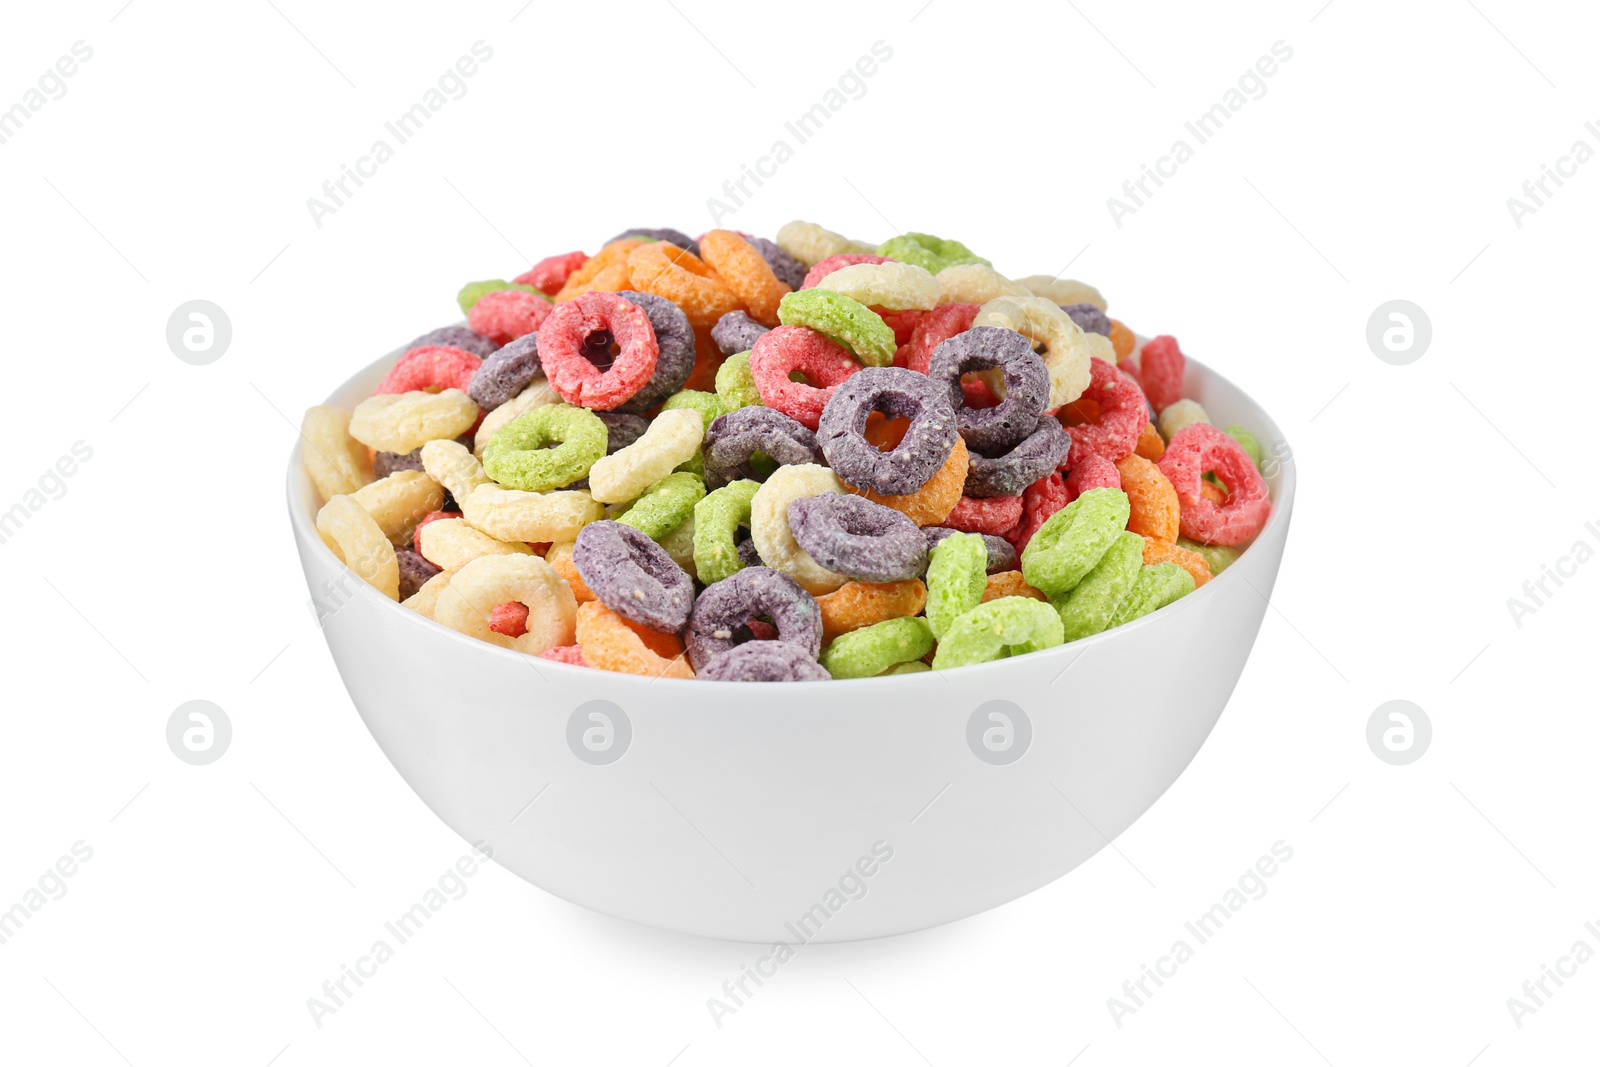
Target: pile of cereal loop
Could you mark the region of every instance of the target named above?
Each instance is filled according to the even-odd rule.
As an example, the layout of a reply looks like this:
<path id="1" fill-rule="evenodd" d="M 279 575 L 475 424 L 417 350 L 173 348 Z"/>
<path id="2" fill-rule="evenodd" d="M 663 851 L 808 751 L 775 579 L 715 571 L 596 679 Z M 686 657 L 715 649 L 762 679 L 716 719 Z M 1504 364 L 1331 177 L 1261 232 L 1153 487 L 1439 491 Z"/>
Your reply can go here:
<path id="1" fill-rule="evenodd" d="M 797 682 L 901 674 L 969 665 L 1054 647 L 1135 620 L 1184 596 L 1229 565 L 1266 523 L 1271 507 L 1258 440 L 1244 427 L 1216 428 L 1184 389 L 1186 359 L 1170 335 L 1140 343 L 1091 285 L 1041 276 L 1010 280 L 958 241 L 910 232 L 873 247 L 799 220 L 769 240 L 719 228 L 694 239 L 673 229 L 627 229 L 598 251 L 549 256 L 515 279 L 468 283 L 457 297 L 467 321 L 419 336 L 354 412 L 323 405 L 306 412 L 301 455 L 323 501 L 315 526 L 337 558 L 380 592 L 442 625 L 493 644 L 568 664 L 657 677 Z"/>

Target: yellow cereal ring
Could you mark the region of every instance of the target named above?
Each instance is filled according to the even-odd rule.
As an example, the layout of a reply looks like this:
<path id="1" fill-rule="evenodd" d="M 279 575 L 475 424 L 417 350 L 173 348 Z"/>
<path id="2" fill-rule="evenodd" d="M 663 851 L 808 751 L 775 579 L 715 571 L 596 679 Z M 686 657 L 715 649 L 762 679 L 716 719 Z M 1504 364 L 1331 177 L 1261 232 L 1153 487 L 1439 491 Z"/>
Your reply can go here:
<path id="1" fill-rule="evenodd" d="M 405 470 L 395 472 L 356 491 L 351 497 L 373 517 L 388 538 L 395 544 L 408 546 L 418 521 L 424 516 L 439 509 L 444 501 L 444 488 L 424 471 Z"/>
<path id="2" fill-rule="evenodd" d="M 350 422 L 350 434 L 360 442 L 379 451 L 405 454 L 434 439 L 458 437 L 473 427 L 480 410 L 465 392 L 455 389 L 448 389 L 438 393 L 415 391 L 397 394 L 380 394 L 367 398 L 357 406 Z"/>
<path id="3" fill-rule="evenodd" d="M 474 455 L 481 459 L 485 447 L 498 431 L 516 419 L 537 407 L 552 404 L 564 403 L 563 399 L 546 380 L 541 378 L 531 383 L 517 396 L 489 412 L 484 418 L 474 435 Z"/>
<path id="4" fill-rule="evenodd" d="M 813 223 L 795 219 L 779 229 L 775 240 L 778 245 L 809 268 L 822 260 L 834 255 L 850 253 L 874 254 L 876 246 L 853 240 Z"/>
<path id="5" fill-rule="evenodd" d="M 850 490 L 875 502 L 883 504 L 905 514 L 919 526 L 926 527 L 941 524 L 960 501 L 969 465 L 969 453 L 963 441 L 958 438 L 948 458 L 931 479 L 914 493 L 900 496 L 884 496 L 872 491 Z"/>
<path id="6" fill-rule="evenodd" d="M 787 513 L 789 505 L 795 500 L 830 493 L 845 493 L 850 489 L 828 468 L 819 464 L 781 465 L 755 493 L 751 502 L 750 533 L 757 552 L 764 565 L 788 575 L 814 596 L 833 592 L 849 581 L 847 577 L 822 567 L 794 540 Z"/>
<path id="7" fill-rule="evenodd" d="M 349 434 L 350 414 L 337 407 L 323 405 L 307 409 L 300 430 L 302 438 L 301 456 L 302 462 L 320 497 L 325 501 L 337 495 L 352 493 L 372 480 L 370 461 L 367 454 Z"/>
<path id="8" fill-rule="evenodd" d="M 418 550 L 425 559 L 448 572 L 457 571 L 473 560 L 488 555 L 530 555 L 533 551 L 523 541 L 501 541 L 475 529 L 459 518 L 433 520 L 422 527 L 418 535 Z"/>
<path id="9" fill-rule="evenodd" d="M 1054 409 L 1078 399 L 1089 385 L 1091 349 L 1081 328 L 1051 299 L 1039 296 L 1025 297 L 1004 296 L 993 299 L 980 307 L 973 321 L 973 326 L 994 326 L 1016 330 L 1032 341 L 1045 346 L 1041 356 L 1049 373 L 1050 391 L 1046 409 Z"/>
<path id="10" fill-rule="evenodd" d="M 402 606 L 410 609 L 423 616 L 431 619 L 439 594 L 448 584 L 453 572 L 441 571 L 427 580 L 412 596 L 401 602 Z"/>
<path id="11" fill-rule="evenodd" d="M 464 500 L 459 500 L 465 522 L 472 527 L 501 541 L 554 542 L 574 540 L 583 526 L 604 518 L 605 509 L 585 490 L 561 490 L 539 493 L 503 488 L 492 484 L 479 486 Z"/>
<path id="12" fill-rule="evenodd" d="M 992 600 L 1011 596 L 1028 597 L 1045 602 L 1049 598 L 1041 591 L 1028 584 L 1020 571 L 1012 570 L 989 575 L 981 597 L 981 602 L 986 603 Z"/>
<path id="13" fill-rule="evenodd" d="M 582 650 L 584 661 L 590 666 L 600 669 L 646 676 L 691 679 L 694 675 L 677 640 L 664 633 L 661 637 L 671 639 L 677 650 L 671 657 L 665 656 L 645 643 L 639 632 L 628 626 L 622 618 L 596 599 L 577 609 L 576 638 Z"/>
<path id="14" fill-rule="evenodd" d="M 941 286 L 934 276 L 922 267 L 897 262 L 846 265 L 826 275 L 815 287 L 838 292 L 866 306 L 893 311 L 916 310 L 930 310 L 941 302 Z"/>
<path id="15" fill-rule="evenodd" d="M 912 617 L 923 613 L 927 600 L 927 587 L 919 578 L 887 583 L 848 582 L 835 591 L 816 598 L 821 613 L 824 645 L 830 643 L 838 636 L 888 619 Z"/>
<path id="16" fill-rule="evenodd" d="M 595 462 L 589 472 L 590 492 L 595 500 L 608 504 L 630 501 L 694 456 L 700 447 L 704 436 L 705 420 L 699 412 L 688 408 L 661 411 L 641 436 L 631 444 Z"/>
<path id="17" fill-rule="evenodd" d="M 398 560 L 393 545 L 377 522 L 351 495 L 334 495 L 319 511 L 316 517 L 316 527 L 321 538 L 340 561 L 380 592 L 392 599 L 398 600 L 399 586 Z"/>
<path id="18" fill-rule="evenodd" d="M 1095 287 L 1073 279 L 1062 279 L 1041 275 L 1035 275 L 1017 279 L 1018 283 L 1035 295 L 1047 298 L 1057 305 L 1091 304 L 1102 311 L 1107 310 L 1107 302 Z"/>
<path id="19" fill-rule="evenodd" d="M 573 643 L 576 603 L 571 589 L 544 559 L 531 555 L 485 556 L 472 561 L 455 573 L 435 602 L 433 619 L 466 635 L 503 647 L 534 655 L 552 647 Z M 514 601 L 527 607 L 526 632 L 518 637 L 508 637 L 489 628 L 497 605 Z"/>
<path id="20" fill-rule="evenodd" d="M 578 603 L 583 604 L 598 598 L 583 580 L 573 560 L 575 542 L 566 541 L 551 545 L 544 558 L 570 586 Z"/>
<path id="21" fill-rule="evenodd" d="M 422 446 L 420 457 L 424 470 L 430 478 L 442 485 L 458 502 L 466 498 L 476 488 L 491 481 L 477 458 L 456 440 L 434 440 Z"/>
<path id="22" fill-rule="evenodd" d="M 1000 296 L 1026 297 L 1033 294 L 1024 285 L 1006 278 L 991 267 L 979 262 L 948 267 L 936 276 L 939 289 L 938 304 L 967 303 L 981 305 Z"/>

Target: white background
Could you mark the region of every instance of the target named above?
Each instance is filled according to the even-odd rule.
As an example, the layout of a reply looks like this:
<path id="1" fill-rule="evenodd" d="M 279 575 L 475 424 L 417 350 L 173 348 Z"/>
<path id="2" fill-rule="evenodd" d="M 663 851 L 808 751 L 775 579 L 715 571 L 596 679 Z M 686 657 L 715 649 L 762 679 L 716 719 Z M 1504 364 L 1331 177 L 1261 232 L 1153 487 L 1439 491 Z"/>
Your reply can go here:
<path id="1" fill-rule="evenodd" d="M 1505 202 L 1600 120 L 1594 13 L 1584 5 L 1352 0 L 1164 5 L 734 4 L 687 0 L 607 7 L 518 0 L 335 6 L 295 0 L 100 0 L 13 8 L 0 43 L 0 107 L 12 105 L 79 39 L 94 55 L 0 151 L 8 325 L 2 511 L 81 439 L 94 456 L 4 545 L 6 683 L 0 909 L 18 901 L 80 839 L 94 855 L 0 952 L 0 1059 L 81 1064 L 620 1063 L 1126 1064 L 1176 1062 L 1513 1064 L 1592 1058 L 1600 962 L 1589 963 L 1519 1028 L 1505 1003 L 1600 921 L 1593 651 L 1600 564 L 1586 564 L 1518 627 L 1505 602 L 1581 539 L 1600 547 L 1592 436 L 1597 378 L 1592 322 L 1600 161 L 1585 166 L 1518 228 Z M 705 1006 L 753 950 L 640 929 L 568 906 L 491 865 L 339 1013 L 314 1026 L 305 1003 L 466 850 L 387 764 L 349 704 L 311 615 L 285 519 L 282 474 L 300 412 L 378 354 L 456 316 L 455 289 L 642 225 L 710 229 L 707 202 L 880 39 L 893 58 L 724 225 L 768 236 L 794 216 L 875 241 L 907 228 L 960 237 L 1012 276 L 1062 271 L 1100 286 L 1116 315 L 1144 333 L 1170 332 L 1276 414 L 1300 468 L 1300 501 L 1278 590 L 1245 675 L 1214 734 L 1178 783 L 1115 844 L 1056 884 L 995 912 L 920 935 L 806 951 L 719 1030 Z M 1119 1028 L 1106 1004 L 1279 839 L 1295 854 L 1215 940 Z M 480 39 L 494 56 L 397 156 L 318 229 L 305 204 Z M 1105 203 L 1281 39 L 1294 56 L 1142 209 L 1115 226 Z M 167 716 L 195 697 L 215 701 L 232 717 L 233 746 L 213 766 L 185 766 L 166 747 Z M 219 303 L 233 321 L 232 347 L 209 367 L 180 363 L 164 341 L 168 314 L 195 297 Z M 1415 700 L 1433 720 L 1432 748 L 1409 767 L 1380 763 L 1364 740 L 1368 715 L 1393 698 Z M 1381 363 L 1364 340 L 1371 310 L 1400 297 L 1432 317 L 1432 347 L 1409 367 Z M 1153 666 L 1127 690 L 1175 684 Z"/>

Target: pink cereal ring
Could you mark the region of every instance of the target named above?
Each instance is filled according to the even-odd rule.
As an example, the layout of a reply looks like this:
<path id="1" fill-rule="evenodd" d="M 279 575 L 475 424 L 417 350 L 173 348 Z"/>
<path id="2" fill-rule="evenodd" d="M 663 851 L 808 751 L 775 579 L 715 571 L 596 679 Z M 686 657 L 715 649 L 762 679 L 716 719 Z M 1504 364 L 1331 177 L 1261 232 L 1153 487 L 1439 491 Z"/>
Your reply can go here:
<path id="1" fill-rule="evenodd" d="M 513 283 L 530 285 L 552 296 L 559 292 L 571 274 L 591 257 L 579 250 L 542 259 L 527 271 L 513 279 Z"/>
<path id="2" fill-rule="evenodd" d="M 1198 423 L 1185 427 L 1173 436 L 1157 465 L 1177 491 L 1180 508 L 1180 533 L 1185 537 L 1208 544 L 1239 546 L 1251 540 L 1263 527 L 1272 509 L 1267 487 L 1246 451 L 1230 436 L 1208 423 Z M 1219 505 L 1204 497 L 1201 478 L 1207 471 L 1214 472 L 1228 489 L 1225 501 Z"/>
<path id="3" fill-rule="evenodd" d="M 610 292 L 592 291 L 554 307 L 538 330 L 537 351 L 549 383 L 566 402 L 595 410 L 611 410 L 627 401 L 650 381 L 656 368 L 660 348 L 645 310 Z M 620 348 L 609 368 L 602 372 L 589 357 L 589 346 L 607 338 Z"/>
<path id="4" fill-rule="evenodd" d="M 975 304 L 953 304 L 941 305 L 925 313 L 914 329 L 909 343 L 911 348 L 907 362 L 908 368 L 924 374 L 928 373 L 933 350 L 944 341 L 970 328 L 980 307 Z"/>
<path id="5" fill-rule="evenodd" d="M 479 357 L 464 350 L 448 346 L 422 346 L 405 352 L 375 390 L 377 394 L 397 394 L 416 391 L 439 391 L 456 388 L 464 393 L 482 362 Z"/>
<path id="6" fill-rule="evenodd" d="M 1024 515 L 1024 501 L 1022 497 L 975 498 L 963 496 L 940 525 L 963 532 L 1001 536 L 1018 525 Z"/>
<path id="7" fill-rule="evenodd" d="M 1182 398 L 1186 361 L 1175 338 L 1163 334 L 1145 343 L 1139 355 L 1139 380 L 1157 415 L 1165 408 Z"/>
<path id="8" fill-rule="evenodd" d="M 872 306 L 869 310 L 879 315 L 894 333 L 896 345 L 905 345 L 909 343 L 916 327 L 927 312 L 923 310 L 912 310 L 894 311 Z"/>
<path id="9" fill-rule="evenodd" d="M 825 258 L 810 268 L 801 284 L 802 289 L 814 287 L 829 274 L 846 266 L 862 264 L 879 264 L 893 262 L 890 258 L 868 254 L 840 254 Z"/>
<path id="10" fill-rule="evenodd" d="M 549 648 L 538 654 L 540 658 L 582 667 L 589 666 L 583 658 L 581 646 L 574 644 Z"/>
<path id="11" fill-rule="evenodd" d="M 763 404 L 793 418 L 814 432 L 817 428 L 822 410 L 842 382 L 861 369 L 861 364 L 847 351 L 824 336 L 804 327 L 784 325 L 762 334 L 751 351 L 750 370 Z M 804 375 L 805 382 L 792 381 L 789 376 L 797 371 Z"/>
<path id="12" fill-rule="evenodd" d="M 1034 535 L 1047 519 L 1069 503 L 1072 499 L 1060 474 L 1056 473 L 1047 476 L 1033 483 L 1024 490 L 1023 496 L 1024 510 L 1023 517 L 1017 526 L 1004 535 L 1020 555 Z"/>
<path id="13" fill-rule="evenodd" d="M 468 312 L 468 324 L 472 330 L 500 345 L 505 345 L 518 338 L 537 331 L 552 311 L 552 304 L 544 297 L 520 289 L 503 289 L 484 293 Z"/>
<path id="14" fill-rule="evenodd" d="M 509 637 L 520 637 L 527 632 L 526 624 L 529 613 L 528 607 L 515 600 L 497 604 L 492 608 L 489 629 L 494 632 Z"/>
<path id="15" fill-rule="evenodd" d="M 1073 466 L 1065 481 L 1070 500 L 1075 500 L 1090 489 L 1099 488 L 1122 489 L 1119 470 L 1113 461 L 1097 453 L 1088 453 Z"/>
<path id="16" fill-rule="evenodd" d="M 1094 421 L 1068 427 L 1073 442 L 1063 467 L 1074 470 L 1090 456 L 1097 456 L 1111 464 L 1133 453 L 1141 433 L 1149 419 L 1144 396 L 1139 387 L 1111 364 L 1091 357 L 1091 381 L 1082 396 L 1098 404 L 1099 414 Z"/>

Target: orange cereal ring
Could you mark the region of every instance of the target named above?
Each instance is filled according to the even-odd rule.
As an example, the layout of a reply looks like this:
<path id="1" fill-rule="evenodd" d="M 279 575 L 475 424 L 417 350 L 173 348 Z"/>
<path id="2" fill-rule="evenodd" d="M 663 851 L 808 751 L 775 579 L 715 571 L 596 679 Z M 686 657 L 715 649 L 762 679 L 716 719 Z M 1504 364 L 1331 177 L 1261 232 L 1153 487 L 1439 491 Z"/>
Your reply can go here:
<path id="1" fill-rule="evenodd" d="M 1004 597 L 1017 596 L 1029 597 L 1041 601 L 1047 601 L 1048 597 L 1041 591 L 1028 584 L 1024 579 L 1021 571 L 1014 570 L 988 575 L 982 595 L 982 602 L 986 602 Z"/>
<path id="2" fill-rule="evenodd" d="M 610 242 L 569 276 L 553 298 L 556 303 L 570 300 L 588 290 L 593 279 L 607 268 L 618 262 L 626 263 L 629 253 L 647 243 L 634 237 Z"/>
<path id="3" fill-rule="evenodd" d="M 1124 324 L 1113 318 L 1110 322 L 1110 332 L 1109 336 L 1116 358 L 1119 363 L 1130 355 L 1136 346 L 1136 339 L 1133 331 Z"/>
<path id="4" fill-rule="evenodd" d="M 1130 531 L 1160 541 L 1175 543 L 1179 532 L 1180 504 L 1176 489 L 1153 461 L 1135 454 L 1124 457 L 1116 463 L 1123 491 L 1128 495 L 1130 512 L 1126 528 Z"/>
<path id="5" fill-rule="evenodd" d="M 665 242 L 653 242 L 637 247 L 627 256 L 632 289 L 674 301 L 684 312 L 692 326 L 711 327 L 723 315 L 740 308 L 739 299 L 704 263 L 692 254 Z"/>
<path id="6" fill-rule="evenodd" d="M 710 326 L 694 327 L 695 343 L 695 363 L 689 378 L 685 382 L 682 388 L 687 391 L 716 392 L 715 375 L 726 358 L 710 336 Z"/>
<path id="7" fill-rule="evenodd" d="M 840 635 L 891 619 L 915 617 L 923 611 L 927 601 L 927 588 L 920 578 L 886 583 L 848 582 L 835 591 L 815 598 L 821 613 L 824 646 Z"/>
<path id="8" fill-rule="evenodd" d="M 562 579 L 567 581 L 571 587 L 577 601 L 581 604 L 598 599 L 581 577 L 573 560 L 574 541 L 554 544 L 545 555 L 546 560 Z"/>
<path id="9" fill-rule="evenodd" d="M 856 495 L 865 495 L 869 500 L 886 505 L 906 515 L 921 527 L 937 525 L 945 519 L 960 501 L 969 465 L 969 453 L 963 441 L 959 438 L 944 464 L 931 479 L 914 493 L 896 496 L 884 496 L 870 490 L 855 490 Z"/>
<path id="10" fill-rule="evenodd" d="M 1200 483 L 1202 497 L 1214 504 L 1220 506 L 1226 503 L 1228 494 L 1225 488 L 1203 478 Z"/>
<path id="11" fill-rule="evenodd" d="M 1173 563 L 1181 567 L 1191 575 L 1197 588 L 1210 580 L 1213 575 L 1205 558 L 1199 554 L 1170 542 L 1155 539 L 1146 535 L 1144 539 L 1143 564 L 1149 566 L 1160 563 Z"/>
<path id="12" fill-rule="evenodd" d="M 791 291 L 788 285 L 779 280 L 759 250 L 734 231 L 715 229 L 708 232 L 699 239 L 701 257 L 728 289 L 743 303 L 751 318 L 770 328 L 780 325 L 777 312 L 780 299 Z"/>
<path id="13" fill-rule="evenodd" d="M 625 620 L 596 599 L 578 607 L 576 622 L 576 642 L 587 665 L 600 669 L 646 676 L 690 679 L 695 676 L 683 654 L 681 643 L 669 659 L 648 646 L 634 629 Z"/>
<path id="14" fill-rule="evenodd" d="M 1152 423 L 1147 422 L 1146 426 L 1142 432 L 1136 445 L 1134 454 L 1152 461 L 1159 460 L 1165 451 L 1165 444 L 1159 432 Z"/>
<path id="15" fill-rule="evenodd" d="M 870 413 L 863 434 L 866 440 L 881 451 L 891 451 L 900 445 L 910 426 L 910 420 L 902 415 L 892 419 L 880 412 L 875 411 Z"/>
<path id="16" fill-rule="evenodd" d="M 617 292 L 629 289 L 631 284 L 631 277 L 626 259 L 611 263 L 591 279 L 585 288 L 584 292 Z"/>

